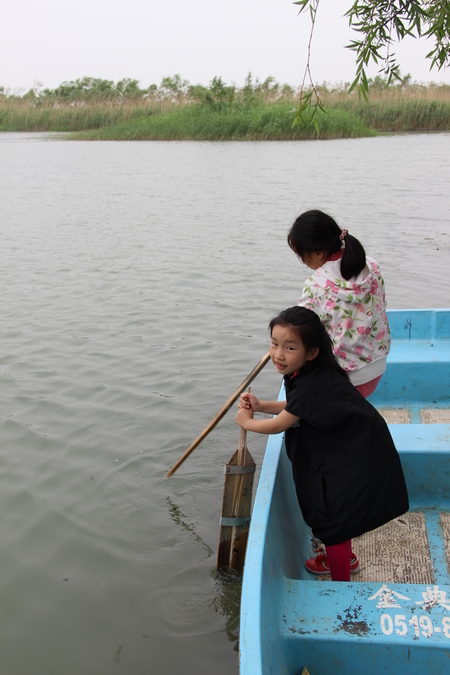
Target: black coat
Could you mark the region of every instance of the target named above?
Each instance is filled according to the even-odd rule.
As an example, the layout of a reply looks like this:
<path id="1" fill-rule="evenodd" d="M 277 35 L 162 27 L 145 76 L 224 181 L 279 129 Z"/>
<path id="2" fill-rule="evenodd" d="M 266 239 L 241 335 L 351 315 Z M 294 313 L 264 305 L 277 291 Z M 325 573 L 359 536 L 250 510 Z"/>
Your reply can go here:
<path id="1" fill-rule="evenodd" d="M 348 380 L 337 371 L 312 360 L 296 376 L 285 376 L 287 400 L 286 410 L 301 420 L 285 432 L 286 450 L 291 461 L 298 500 L 305 522 L 312 528 L 314 535 L 328 545 L 337 544 L 372 530 L 405 513 L 409 507 L 407 491 L 400 459 L 385 421 L 375 408 L 367 401 Z"/>

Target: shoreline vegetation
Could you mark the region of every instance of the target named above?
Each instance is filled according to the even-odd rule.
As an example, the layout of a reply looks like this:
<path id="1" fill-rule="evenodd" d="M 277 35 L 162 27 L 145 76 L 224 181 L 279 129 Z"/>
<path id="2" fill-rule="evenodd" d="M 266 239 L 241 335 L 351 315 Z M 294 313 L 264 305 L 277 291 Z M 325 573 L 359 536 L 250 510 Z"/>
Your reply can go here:
<path id="1" fill-rule="evenodd" d="M 69 138 L 83 140 L 303 140 L 318 138 L 314 126 L 293 125 L 299 102 L 299 90 L 286 84 L 281 85 L 269 76 L 264 82 L 254 81 L 250 72 L 243 87 L 229 86 L 219 77 L 215 77 L 208 87 L 190 84 L 179 75 L 163 78 L 159 87 L 153 84 L 146 89 L 140 89 L 138 80 L 126 79 L 116 82 L 87 77 L 62 84 L 54 90 L 44 89 L 39 85 L 22 95 L 0 89 L 0 131 L 70 132 Z M 450 131 L 450 85 L 415 83 L 408 75 L 398 84 L 387 85 L 386 80 L 378 76 L 369 82 L 369 101 L 360 100 L 355 92 L 348 94 L 349 82 L 332 85 L 326 82 L 316 88 L 327 111 L 318 113 L 321 139 L 365 137 L 385 133 Z"/>

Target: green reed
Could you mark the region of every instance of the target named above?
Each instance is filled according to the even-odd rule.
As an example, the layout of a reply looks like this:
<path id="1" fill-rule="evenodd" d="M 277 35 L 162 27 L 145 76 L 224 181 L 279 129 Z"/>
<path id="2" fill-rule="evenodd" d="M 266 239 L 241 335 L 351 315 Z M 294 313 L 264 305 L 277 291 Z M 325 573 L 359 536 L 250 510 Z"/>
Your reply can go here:
<path id="1" fill-rule="evenodd" d="M 381 132 L 437 131 L 446 131 L 450 129 L 450 103 L 442 101 L 426 100 L 386 101 L 370 102 L 364 106 L 359 103 L 356 113 L 366 125 Z"/>
<path id="2" fill-rule="evenodd" d="M 294 91 L 276 101 L 254 95 L 231 97 L 226 101 L 204 97 L 200 100 L 177 97 L 129 100 L 120 102 L 109 100 L 62 101 L 51 97 L 43 101 L 17 97 L 0 96 L 0 131 L 27 131 L 72 132 L 76 138 L 84 139 L 145 140 L 272 140 L 313 139 L 318 137 L 313 126 L 293 125 L 298 102 Z M 344 87 L 333 91 L 325 88 L 321 94 L 327 113 L 319 113 L 320 139 L 347 138 L 373 135 L 380 132 L 449 131 L 450 127 L 450 87 L 437 87 L 418 87 L 373 89 L 367 103 L 347 94 Z"/>
<path id="3" fill-rule="evenodd" d="M 293 106 L 285 105 L 257 106 L 249 108 L 235 106 L 220 110 L 215 110 L 205 106 L 190 106 L 154 115 L 141 115 L 114 125 L 91 131 L 86 131 L 76 134 L 76 138 L 90 140 L 214 140 L 218 141 L 229 140 L 274 140 L 311 139 L 317 137 L 313 127 L 304 128 L 299 125 L 293 126 L 296 110 Z M 320 138 L 360 137 L 373 134 L 353 112 L 342 110 L 332 110 L 329 114 L 321 115 L 320 122 Z"/>
<path id="4" fill-rule="evenodd" d="M 95 102 L 74 104 L 52 103 L 37 105 L 30 101 L 16 100 L 11 101 L 0 98 L 0 131 L 53 131 L 57 132 L 90 130 L 118 124 L 132 119 L 150 114 L 158 114 L 168 109 L 168 105 L 162 102 L 149 105 L 144 103 L 136 104 L 127 102 L 121 105 L 110 103 Z"/>

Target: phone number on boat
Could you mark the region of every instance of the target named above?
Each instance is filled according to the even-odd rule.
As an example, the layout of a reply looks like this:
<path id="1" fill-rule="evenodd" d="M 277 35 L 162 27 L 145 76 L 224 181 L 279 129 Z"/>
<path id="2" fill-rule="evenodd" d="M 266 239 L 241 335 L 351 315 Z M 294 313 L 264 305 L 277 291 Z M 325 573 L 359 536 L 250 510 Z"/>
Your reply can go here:
<path id="1" fill-rule="evenodd" d="M 446 637 L 450 639 L 450 617 L 444 617 L 442 620 L 442 626 L 434 625 L 429 617 L 423 615 L 419 617 L 414 616 L 407 622 L 405 615 L 397 614 L 393 617 L 388 614 L 383 614 L 380 619 L 381 629 L 385 635 L 391 635 L 394 631 L 400 636 L 407 635 L 410 625 L 416 637 L 424 636 L 428 638 L 437 633 L 443 633 Z"/>

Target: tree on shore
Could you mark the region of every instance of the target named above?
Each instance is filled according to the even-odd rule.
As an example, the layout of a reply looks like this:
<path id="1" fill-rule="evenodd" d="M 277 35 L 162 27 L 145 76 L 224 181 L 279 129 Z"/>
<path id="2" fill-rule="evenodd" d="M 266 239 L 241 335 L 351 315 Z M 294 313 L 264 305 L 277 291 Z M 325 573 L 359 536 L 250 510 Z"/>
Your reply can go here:
<path id="1" fill-rule="evenodd" d="M 440 70 L 450 64 L 450 0 L 355 0 L 345 14 L 349 20 L 349 24 L 357 34 L 357 39 L 353 39 L 347 47 L 355 52 L 356 74 L 348 92 L 357 87 L 359 95 L 367 100 L 369 89 L 369 81 L 366 74 L 366 68 L 371 61 L 380 65 L 380 70 L 385 76 L 389 85 L 393 79 L 401 81 L 400 66 L 393 50 L 394 44 L 401 42 L 407 35 L 417 38 L 424 37 L 434 40 L 434 47 L 425 57 L 430 60 L 430 69 L 435 67 Z M 297 0 L 293 3 L 299 6 L 299 14 L 309 9 L 311 20 L 311 29 L 307 52 L 307 62 L 300 92 L 299 109 L 294 123 L 315 124 L 317 132 L 319 131 L 316 115 L 319 110 L 325 110 L 310 72 L 310 50 L 317 13 L 321 0 Z"/>

